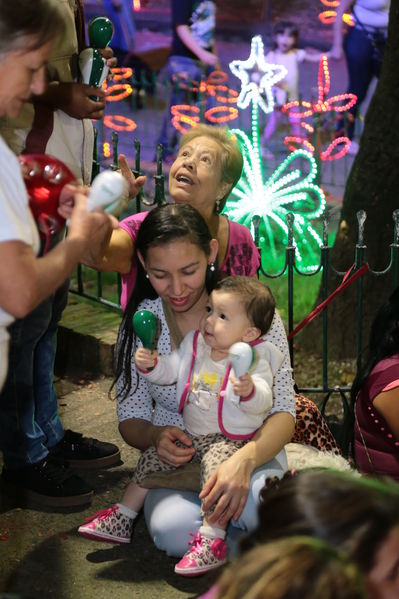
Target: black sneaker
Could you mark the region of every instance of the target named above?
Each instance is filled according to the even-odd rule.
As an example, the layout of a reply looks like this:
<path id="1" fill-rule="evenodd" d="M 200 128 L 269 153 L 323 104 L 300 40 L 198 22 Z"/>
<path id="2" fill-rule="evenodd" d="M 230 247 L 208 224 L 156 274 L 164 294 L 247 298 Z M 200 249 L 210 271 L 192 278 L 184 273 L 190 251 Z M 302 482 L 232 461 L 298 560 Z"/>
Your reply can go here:
<path id="1" fill-rule="evenodd" d="M 72 474 L 67 464 L 56 463 L 50 458 L 45 458 L 41 462 L 17 469 L 3 468 L 1 476 L 2 484 L 7 490 L 11 491 L 24 501 L 32 502 L 51 507 L 72 507 L 90 504 L 93 496 L 93 491 L 81 478 Z"/>
<path id="2" fill-rule="evenodd" d="M 77 468 L 92 469 L 112 466 L 120 462 L 120 452 L 117 446 L 111 443 L 101 442 L 95 439 L 86 437 L 79 433 L 70 430 L 66 430 L 63 439 L 49 451 L 53 460 L 62 462 L 67 460 L 72 468 Z"/>

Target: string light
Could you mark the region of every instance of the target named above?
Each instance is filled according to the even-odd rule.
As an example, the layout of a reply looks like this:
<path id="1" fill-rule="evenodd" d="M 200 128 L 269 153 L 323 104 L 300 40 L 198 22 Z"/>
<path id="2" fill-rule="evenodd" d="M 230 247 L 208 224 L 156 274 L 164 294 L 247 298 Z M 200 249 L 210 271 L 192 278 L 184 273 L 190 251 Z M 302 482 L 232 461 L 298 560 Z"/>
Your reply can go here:
<path id="1" fill-rule="evenodd" d="M 300 125 L 307 132 L 304 134 L 313 135 L 314 131 L 314 127 L 302 120 L 316 115 L 324 115 L 331 112 L 338 113 L 342 113 L 346 112 L 356 103 L 357 99 L 356 95 L 351 93 L 340 94 L 327 98 L 331 82 L 327 56 L 323 55 L 320 60 L 318 72 L 318 97 L 316 101 L 312 102 L 305 100 L 300 101 L 296 100 L 287 103 L 282 107 L 282 111 L 289 114 L 294 119 L 302 119 Z M 320 152 L 320 158 L 323 160 L 336 160 L 344 156 L 349 149 L 350 141 L 346 136 L 342 136 L 333 140 L 325 149 Z M 284 142 L 291 151 L 301 146 L 313 154 L 315 150 L 314 145 L 305 137 L 298 135 L 289 135 L 284 138 Z"/>
<path id="2" fill-rule="evenodd" d="M 206 119 L 213 123 L 225 123 L 232 120 L 236 119 L 238 115 L 238 109 L 234 107 L 228 106 L 218 106 L 210 108 L 206 111 L 204 115 Z M 219 113 L 224 113 L 217 116 L 215 115 Z"/>
<path id="3" fill-rule="evenodd" d="M 287 72 L 286 68 L 281 65 L 267 63 L 264 54 L 264 46 L 261 36 L 255 36 L 251 41 L 251 50 L 249 58 L 245 61 L 239 60 L 232 61 L 229 65 L 231 72 L 241 80 L 241 90 L 237 102 L 237 106 L 242 109 L 248 107 L 251 102 L 258 105 L 265 113 L 269 113 L 273 111 L 274 105 L 274 100 L 272 92 L 272 87 L 286 76 Z"/>
<path id="4" fill-rule="evenodd" d="M 103 120 L 104 126 L 117 131 L 121 132 L 123 131 L 130 132 L 136 129 L 137 125 L 134 120 L 124 116 L 120 115 L 106 115 Z"/>
<path id="5" fill-rule="evenodd" d="M 216 70 L 211 73 L 205 81 L 200 82 L 190 79 L 185 73 L 178 73 L 173 76 L 172 81 L 180 90 L 184 90 L 193 94 L 198 93 L 214 97 L 222 106 L 214 106 L 204 112 L 204 119 L 212 123 L 224 123 L 235 119 L 238 115 L 238 109 L 225 104 L 237 104 L 238 94 L 235 90 L 229 88 L 225 83 L 228 79 L 227 75 L 224 71 Z M 200 107 L 189 104 L 171 105 L 171 120 L 172 124 L 179 132 L 184 133 L 188 128 L 196 126 L 200 121 Z"/>
<path id="6" fill-rule="evenodd" d="M 324 24 L 333 24 L 337 16 L 337 10 L 326 10 L 319 14 L 319 20 Z M 323 5 L 332 8 L 338 8 L 341 0 L 320 0 Z M 354 21 L 353 16 L 349 13 L 344 13 L 342 16 L 342 20 L 346 25 L 350 26 L 354 26 Z"/>
<path id="7" fill-rule="evenodd" d="M 185 105 L 174 105 L 171 107 L 172 121 L 171 121 L 173 125 L 179 132 L 184 134 L 188 129 L 197 126 L 200 120 L 200 108 L 196 106 L 192 106 L 183 104 Z"/>
<path id="8" fill-rule="evenodd" d="M 119 101 L 124 99 L 132 94 L 133 90 L 132 85 L 125 83 L 119 83 L 110 86 L 106 86 L 104 89 L 110 94 L 105 97 L 105 100 L 108 102 Z"/>
<path id="9" fill-rule="evenodd" d="M 104 142 L 103 145 L 103 155 L 105 158 L 109 158 L 111 155 L 111 147 L 109 142 Z"/>
<path id="10" fill-rule="evenodd" d="M 289 155 L 265 182 L 263 174 L 263 167 L 260 155 L 259 122 L 259 107 L 269 109 L 270 103 L 264 102 L 261 93 L 266 93 L 262 76 L 257 78 L 257 82 L 243 76 L 243 71 L 256 61 L 263 66 L 264 59 L 260 54 L 261 43 L 251 44 L 251 52 L 252 60 L 242 61 L 235 61 L 235 73 L 240 78 L 242 86 L 237 105 L 240 107 L 252 104 L 251 119 L 251 137 L 240 129 L 232 129 L 240 145 L 243 157 L 243 174 L 226 203 L 224 211 L 231 219 L 248 227 L 254 235 L 252 218 L 256 216 L 260 218 L 259 239 L 265 250 L 262 254 L 262 265 L 267 270 L 273 269 L 277 264 L 288 235 L 286 217 L 289 212 L 294 214 L 293 232 L 296 257 L 301 268 L 306 271 L 313 271 L 319 266 L 319 250 L 322 240 L 310 221 L 319 218 L 325 210 L 326 202 L 323 191 L 315 182 L 317 178 L 317 163 L 310 153 L 301 148 Z M 307 166 L 308 172 L 303 171 Z"/>
<path id="11" fill-rule="evenodd" d="M 111 69 L 113 81 L 119 81 L 132 78 L 133 73 L 133 69 L 129 67 L 116 67 Z"/>

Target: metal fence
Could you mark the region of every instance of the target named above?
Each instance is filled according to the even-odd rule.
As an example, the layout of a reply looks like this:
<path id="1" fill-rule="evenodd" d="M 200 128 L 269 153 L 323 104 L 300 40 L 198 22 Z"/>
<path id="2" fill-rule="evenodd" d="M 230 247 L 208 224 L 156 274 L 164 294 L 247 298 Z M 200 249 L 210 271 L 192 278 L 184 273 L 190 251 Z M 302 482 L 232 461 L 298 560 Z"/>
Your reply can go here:
<path id="1" fill-rule="evenodd" d="M 287 325 L 290 355 L 293 367 L 295 363 L 294 341 L 290 334 L 295 330 L 295 323 L 294 319 L 296 290 L 295 275 L 302 277 L 314 277 L 320 273 L 321 277 L 321 296 L 322 302 L 328 298 L 328 279 L 333 274 L 343 279 L 348 273 L 336 270 L 330 259 L 332 246 L 328 245 L 328 218 L 323 218 L 323 243 L 320 249 L 320 261 L 318 267 L 313 272 L 301 271 L 296 262 L 293 228 L 294 214 L 287 214 L 288 240 L 285 250 L 285 259 L 283 267 L 277 272 L 265 272 L 261 266 L 259 274 L 267 279 L 287 278 Z M 79 266 L 77 270 L 76 283 L 70 288 L 71 292 L 101 303 L 113 310 L 122 311 L 118 299 L 113 301 L 105 298 L 103 292 L 103 275 L 85 267 Z M 349 386 L 340 386 L 329 380 L 328 343 L 328 309 L 326 306 L 317 317 L 322 319 L 322 334 L 320 339 L 322 360 L 322 379 L 318 387 L 301 387 L 299 391 L 312 394 L 316 393 L 323 394 L 325 403 L 333 393 L 339 393 L 343 398 L 349 390 Z M 367 268 L 368 274 L 375 277 L 380 277 L 392 273 L 393 286 L 397 286 L 399 282 L 399 210 L 394 210 L 393 215 L 393 240 L 390 246 L 390 260 L 385 269 L 378 271 Z M 357 214 L 358 224 L 358 238 L 354 250 L 353 261 L 348 255 L 348 268 L 353 265 L 352 275 L 356 278 L 356 273 L 360 274 L 365 270 L 367 247 L 364 242 L 364 227 L 367 213 L 360 210 Z M 363 310 L 363 279 L 361 275 L 354 283 L 357 287 L 357 304 L 356 309 L 357 331 L 357 347 L 356 352 L 358 366 L 360 362 L 363 345 L 362 332 Z M 115 274 L 113 285 L 117 299 L 120 295 L 120 277 Z M 255 234 L 255 242 L 259 248 L 259 221 L 255 218 L 253 223 Z M 84 272 L 90 272 L 90 289 L 87 289 L 84 279 Z M 259 249 L 261 256 L 263 250 Z"/>

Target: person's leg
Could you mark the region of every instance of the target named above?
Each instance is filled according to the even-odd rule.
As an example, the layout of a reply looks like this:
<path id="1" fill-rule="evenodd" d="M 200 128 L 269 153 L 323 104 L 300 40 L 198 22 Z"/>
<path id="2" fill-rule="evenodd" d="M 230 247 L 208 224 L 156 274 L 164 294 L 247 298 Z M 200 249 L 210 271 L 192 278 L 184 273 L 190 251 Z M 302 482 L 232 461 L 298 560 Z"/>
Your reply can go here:
<path id="1" fill-rule="evenodd" d="M 366 33 L 357 28 L 352 27 L 345 38 L 344 44 L 344 48 L 347 65 L 349 81 L 347 92 L 357 95 L 357 102 L 349 111 L 352 118 L 347 127 L 347 136 L 352 140 L 354 135 L 355 121 L 359 108 L 366 96 L 368 88 L 373 77 L 373 50 L 371 42 Z M 341 130 L 344 128 L 344 120 L 340 119 L 336 127 Z"/>
<path id="2" fill-rule="evenodd" d="M 47 436 L 37 420 L 37 407 L 34 386 L 34 368 L 36 348 L 46 331 L 51 319 L 53 297 L 50 297 L 25 318 L 15 321 L 10 328 L 10 354 L 8 375 L 0 397 L 0 447 L 3 452 L 4 464 L 2 475 L 3 488 L 25 501 L 34 501 L 50 507 L 66 507 L 84 505 L 91 502 L 92 490 L 78 477 L 71 475 L 66 464 L 54 464 L 49 456 L 47 444 Z M 46 413 L 50 422 L 54 417 L 54 406 L 49 402 L 45 402 L 39 409 L 42 424 L 46 421 Z M 55 418 L 52 429 L 56 430 L 57 423 Z"/>
<path id="3" fill-rule="evenodd" d="M 227 546 L 225 541 L 227 524 L 222 526 L 218 523 L 213 524 L 208 521 L 208 517 L 212 514 L 213 509 L 205 513 L 201 507 L 201 514 L 203 518 L 203 523 L 199 530 L 194 542 L 187 550 L 183 557 L 175 566 L 175 572 L 184 576 L 189 576 L 203 574 L 211 570 L 218 568 L 226 562 Z M 196 454 L 201 456 L 201 488 L 216 469 L 239 449 L 244 445 L 243 441 L 233 441 L 220 434 L 212 434 L 197 438 L 195 444 Z"/>
<path id="4" fill-rule="evenodd" d="M 50 320 L 43 334 L 36 345 L 33 358 L 33 381 L 35 408 L 35 419 L 46 437 L 46 448 L 50 451 L 64 436 L 65 432 L 58 414 L 58 401 L 53 382 L 57 342 L 57 327 L 68 300 L 69 279 L 55 292 L 51 302 Z"/>
<path id="5" fill-rule="evenodd" d="M 149 532 L 157 548 L 164 551 L 170 556 L 181 557 L 187 549 L 187 543 L 191 538 L 196 536 L 202 523 L 201 514 L 201 503 L 196 492 L 171 490 L 172 489 L 152 489 L 146 499 L 144 506 L 144 514 Z M 257 516 L 259 501 L 259 494 L 267 478 L 275 476 L 282 477 L 288 468 L 285 452 L 283 449 L 274 459 L 254 471 L 251 480 L 251 487 L 247 502 L 243 512 L 238 521 L 232 521 L 228 527 L 226 540 L 229 551 L 235 552 L 240 538 L 244 533 L 255 529 L 258 521 Z"/>
<path id="6" fill-rule="evenodd" d="M 144 505 L 144 513 L 148 530 L 157 548 L 166 552 L 169 556 L 180 557 L 187 551 L 188 543 L 197 533 L 202 523 L 200 512 L 201 504 L 197 492 L 172 490 L 168 489 L 152 489 L 147 496 Z"/>
<path id="7" fill-rule="evenodd" d="M 37 345 L 47 328 L 51 319 L 51 312 L 52 298 L 49 298 L 23 319 L 16 320 L 9 329 L 10 335 L 9 368 L 5 384 L 0 396 L 0 447 L 3 452 L 4 463 L 7 468 L 21 468 L 27 465 L 39 462 L 47 456 L 48 450 L 46 446 L 47 438 L 36 419 L 36 407 L 34 391 L 34 358 Z"/>

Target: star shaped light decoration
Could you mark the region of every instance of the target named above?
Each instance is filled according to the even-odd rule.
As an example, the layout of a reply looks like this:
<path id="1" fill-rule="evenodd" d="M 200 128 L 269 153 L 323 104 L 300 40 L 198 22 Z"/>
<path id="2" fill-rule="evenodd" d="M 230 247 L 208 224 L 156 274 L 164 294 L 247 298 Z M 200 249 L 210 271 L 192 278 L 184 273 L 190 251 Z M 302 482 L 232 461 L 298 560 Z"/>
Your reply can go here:
<path id="1" fill-rule="evenodd" d="M 229 67 L 232 73 L 241 80 L 241 90 L 237 102 L 237 106 L 242 109 L 248 107 L 251 102 L 258 105 L 266 114 L 272 112 L 274 108 L 274 100 L 272 91 L 272 87 L 286 76 L 287 71 L 284 66 L 275 64 L 267 63 L 264 54 L 264 46 L 261 36 L 255 36 L 251 42 L 251 52 L 249 57 L 246 61 L 239 60 L 235 60 L 230 63 Z"/>

